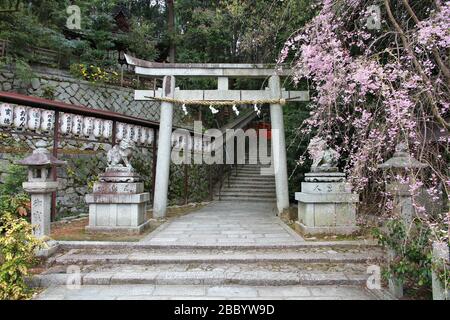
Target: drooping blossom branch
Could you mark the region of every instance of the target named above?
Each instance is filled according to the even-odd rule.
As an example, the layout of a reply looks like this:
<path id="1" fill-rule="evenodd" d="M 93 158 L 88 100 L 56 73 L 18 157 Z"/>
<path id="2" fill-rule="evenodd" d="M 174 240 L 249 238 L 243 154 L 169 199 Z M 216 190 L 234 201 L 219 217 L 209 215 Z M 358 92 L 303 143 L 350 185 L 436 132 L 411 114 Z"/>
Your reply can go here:
<path id="1" fill-rule="evenodd" d="M 432 201 L 442 202 L 444 194 L 448 198 L 450 183 L 448 175 L 449 139 L 449 76 L 450 24 L 450 1 L 444 2 L 394 1 L 384 0 L 380 7 L 381 14 L 380 29 L 369 28 L 367 22 L 371 17 L 370 7 L 381 3 L 373 0 L 322 0 L 320 11 L 312 21 L 287 41 L 279 56 L 278 63 L 291 61 L 295 83 L 307 78 L 312 84 L 313 97 L 310 106 L 310 117 L 301 125 L 301 133 L 319 135 L 346 160 L 343 166 L 354 189 L 364 193 L 378 184 L 380 191 L 388 179 L 411 184 L 412 197 L 419 200 L 422 189 Z M 388 176 L 381 173 L 377 166 L 391 156 L 398 142 L 406 142 L 409 153 L 421 161 L 428 164 L 429 168 L 419 173 L 407 172 L 410 177 Z M 437 238 L 447 237 L 448 233 L 442 234 L 442 226 L 449 223 L 447 215 L 432 213 L 418 200 L 414 204 L 417 214 L 433 227 Z M 384 211 L 388 211 L 391 201 L 386 193 L 380 192 L 385 199 Z"/>

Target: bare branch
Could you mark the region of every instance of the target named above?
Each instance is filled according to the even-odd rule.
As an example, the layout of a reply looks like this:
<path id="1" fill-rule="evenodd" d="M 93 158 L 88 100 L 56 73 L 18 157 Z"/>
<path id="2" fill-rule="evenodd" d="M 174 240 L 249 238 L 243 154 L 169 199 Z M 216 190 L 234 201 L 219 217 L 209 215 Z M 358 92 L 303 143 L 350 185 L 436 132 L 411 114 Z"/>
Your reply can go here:
<path id="1" fill-rule="evenodd" d="M 436 48 L 432 48 L 433 55 L 440 69 L 447 80 L 448 83 L 450 83 L 450 71 L 447 67 L 442 60 L 438 51 Z M 420 21 L 415 13 L 409 4 L 409 0 L 402 0 L 402 1 L 408 12 L 413 19 L 416 24 L 420 24 Z"/>
<path id="2" fill-rule="evenodd" d="M 408 53 L 412 60 L 414 67 L 418 72 L 426 85 L 431 86 L 430 80 L 424 71 L 422 67 L 418 61 L 407 39 L 403 30 L 396 20 L 392 13 L 389 0 L 384 0 L 384 2 L 389 19 L 400 36 L 402 42 L 405 49 Z M 450 129 L 450 125 L 440 114 L 435 101 L 434 98 L 429 91 L 424 92 L 428 98 L 431 105 L 431 111 L 437 122 L 442 126 L 448 130 Z"/>

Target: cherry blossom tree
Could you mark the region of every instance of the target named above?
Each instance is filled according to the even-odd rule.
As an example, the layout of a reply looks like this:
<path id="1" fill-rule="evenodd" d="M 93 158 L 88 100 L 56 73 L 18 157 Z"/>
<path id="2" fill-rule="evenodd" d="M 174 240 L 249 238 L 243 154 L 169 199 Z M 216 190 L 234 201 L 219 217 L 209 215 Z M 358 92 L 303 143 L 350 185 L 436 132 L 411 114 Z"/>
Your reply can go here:
<path id="1" fill-rule="evenodd" d="M 324 0 L 316 4 L 318 13 L 312 21 L 287 40 L 278 60 L 279 64 L 290 62 L 294 72 L 294 82 L 308 81 L 312 94 L 310 116 L 302 125 L 299 131 L 300 135 L 319 135 L 345 159 L 343 165 L 354 190 L 364 193 L 377 191 L 383 200 L 380 208 L 388 215 L 392 207 L 392 196 L 383 190 L 387 180 L 409 185 L 417 217 L 429 226 L 435 240 L 447 240 L 448 215 L 442 212 L 432 213 L 419 200 L 419 192 L 424 189 L 429 198 L 439 204 L 448 199 L 450 183 L 448 175 L 449 148 L 449 96 L 450 74 L 449 60 L 450 46 L 450 2 L 422 0 L 377 1 L 373 0 Z M 380 172 L 378 165 L 391 157 L 397 143 L 405 143 L 410 154 L 429 167 L 419 172 L 405 169 L 405 174 L 388 174 Z M 365 203 L 370 202 L 370 197 L 365 197 Z"/>

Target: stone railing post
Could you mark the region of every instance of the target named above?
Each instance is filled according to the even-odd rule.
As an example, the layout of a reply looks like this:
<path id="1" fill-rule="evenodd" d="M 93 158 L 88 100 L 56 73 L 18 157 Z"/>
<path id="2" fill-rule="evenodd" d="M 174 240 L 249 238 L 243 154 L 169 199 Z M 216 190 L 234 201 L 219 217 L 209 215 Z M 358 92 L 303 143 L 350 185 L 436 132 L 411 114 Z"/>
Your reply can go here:
<path id="1" fill-rule="evenodd" d="M 433 263 L 434 267 L 432 273 L 432 286 L 433 300 L 450 300 L 450 288 L 444 288 L 442 283 L 439 278 L 437 272 L 434 268 L 438 268 L 450 273 L 450 264 L 449 245 L 445 242 L 434 242 L 433 245 Z"/>

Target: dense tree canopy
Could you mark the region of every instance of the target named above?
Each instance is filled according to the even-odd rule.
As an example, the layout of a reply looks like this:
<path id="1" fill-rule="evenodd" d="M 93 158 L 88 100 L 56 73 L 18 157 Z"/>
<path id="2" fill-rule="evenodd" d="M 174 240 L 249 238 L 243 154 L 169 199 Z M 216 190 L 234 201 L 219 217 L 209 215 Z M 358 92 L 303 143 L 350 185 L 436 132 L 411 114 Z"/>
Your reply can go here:
<path id="1" fill-rule="evenodd" d="M 126 1 L 82 0 L 75 3 L 81 8 L 81 31 L 69 31 L 65 26 L 69 15 L 65 10 L 72 2 L 65 0 L 31 0 L 22 1 L 18 11 L 0 13 L 0 39 L 11 40 L 14 53 L 18 56 L 30 60 L 23 47 L 30 45 L 51 49 L 71 55 L 83 62 L 103 66 L 109 66 L 113 63 L 106 53 L 118 46 L 123 47 L 142 59 L 166 61 L 171 40 L 176 45 L 176 62 L 269 62 L 273 63 L 286 38 L 295 30 L 302 26 L 314 14 L 307 0 L 297 0 L 227 1 L 181 0 L 175 1 L 175 31 L 170 35 L 167 23 L 167 7 L 165 1 L 147 0 Z M 130 25 L 129 33 L 118 30 L 113 16 L 119 6 L 125 9 Z M 1 0 L 0 8 L 6 7 L 9 1 Z"/>

